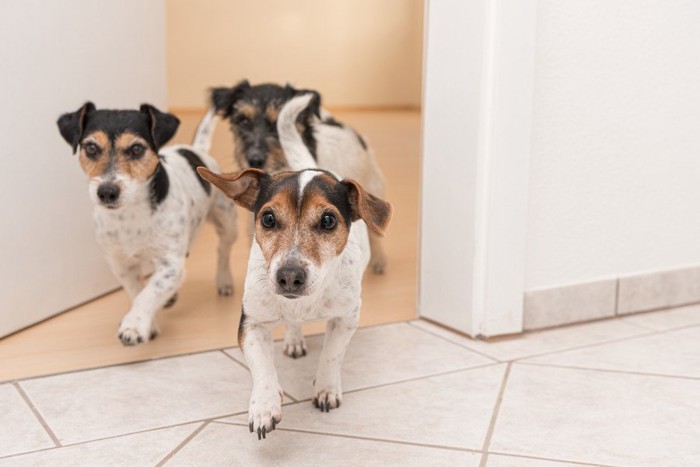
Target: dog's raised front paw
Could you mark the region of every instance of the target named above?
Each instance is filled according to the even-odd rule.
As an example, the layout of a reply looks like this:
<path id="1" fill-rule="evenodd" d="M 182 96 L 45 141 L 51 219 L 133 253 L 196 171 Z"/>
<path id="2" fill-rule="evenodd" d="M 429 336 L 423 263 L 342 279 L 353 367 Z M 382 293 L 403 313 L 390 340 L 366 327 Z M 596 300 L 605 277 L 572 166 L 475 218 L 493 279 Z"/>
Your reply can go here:
<path id="1" fill-rule="evenodd" d="M 251 433 L 257 433 L 258 439 L 265 439 L 267 434 L 274 430 L 276 426 L 281 420 L 281 406 L 283 398 L 283 393 L 280 389 L 279 392 L 273 390 L 257 391 L 254 390 L 250 400 L 249 411 L 249 428 Z"/>
<path id="2" fill-rule="evenodd" d="M 126 315 L 119 326 L 118 337 L 124 346 L 131 346 L 146 342 L 153 339 L 158 336 L 158 331 L 149 320 L 136 318 Z"/>

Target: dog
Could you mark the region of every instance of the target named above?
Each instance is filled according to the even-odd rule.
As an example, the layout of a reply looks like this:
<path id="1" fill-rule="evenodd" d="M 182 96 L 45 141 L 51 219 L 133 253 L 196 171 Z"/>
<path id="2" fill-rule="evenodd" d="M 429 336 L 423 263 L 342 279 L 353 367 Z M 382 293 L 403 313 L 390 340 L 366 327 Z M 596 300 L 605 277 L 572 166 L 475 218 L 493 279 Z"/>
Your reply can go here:
<path id="1" fill-rule="evenodd" d="M 263 84 L 252 86 L 245 80 L 233 87 L 218 87 L 211 90 L 211 104 L 221 116 L 229 120 L 235 143 L 234 158 L 241 169 L 257 168 L 273 174 L 290 168 L 280 144 L 276 125 L 279 113 L 284 104 L 295 96 L 309 94 L 313 96 L 307 108 L 302 111 L 297 120 L 297 128 L 307 149 L 320 168 L 328 170 L 342 177 L 356 180 L 370 193 L 379 198 L 385 197 L 385 181 L 372 150 L 362 136 L 351 128 L 337 121 L 321 105 L 320 95 L 316 91 L 298 90 L 290 85 Z M 372 234 L 370 241 L 372 256 L 370 267 L 374 273 L 383 274 L 386 268 L 387 260 L 380 237 Z"/>
<path id="2" fill-rule="evenodd" d="M 274 348 L 270 331 L 282 322 L 299 327 L 303 321 L 327 319 L 326 334 L 313 389 L 313 405 L 322 411 L 338 408 L 342 401 L 341 376 L 340 370 L 346 348 L 357 326 L 360 312 L 362 276 L 370 260 L 368 228 L 379 235 L 384 235 L 392 214 L 392 205 L 370 194 L 356 181 L 338 178 L 330 172 L 316 168 L 312 157 L 299 134 L 295 135 L 297 114 L 308 104 L 309 97 L 303 95 L 293 99 L 283 108 L 278 126 L 282 143 L 293 168 L 312 167 L 299 171 L 284 171 L 271 174 L 257 168 L 249 168 L 234 174 L 219 175 L 204 168 L 197 169 L 201 176 L 219 188 L 240 206 L 254 212 L 255 228 L 245 283 L 242 313 L 238 331 L 238 340 L 252 374 L 253 386 L 248 412 L 249 429 L 262 439 L 280 423 L 283 396 L 274 365 Z"/>
<path id="3" fill-rule="evenodd" d="M 231 247 L 237 236 L 235 207 L 232 202 L 196 174 L 196 167 L 205 167 L 219 172 L 215 159 L 208 155 L 215 113 L 209 111 L 200 124 L 192 145 L 162 146 L 174 136 L 179 124 L 177 117 L 148 104 L 141 105 L 139 110 L 97 110 L 93 102 L 87 102 L 76 111 L 62 115 L 57 123 L 61 135 L 79 156 L 80 166 L 89 178 L 89 195 L 94 204 L 96 235 L 112 271 L 131 298 L 131 307 L 120 323 L 118 337 L 126 347 L 154 339 L 159 334 L 154 319 L 159 308 L 173 306 L 184 275 L 185 261 L 194 237 L 205 218 L 213 222 L 219 238 L 216 283 L 218 294 L 226 296 L 233 294 L 233 282 L 229 259 Z"/>

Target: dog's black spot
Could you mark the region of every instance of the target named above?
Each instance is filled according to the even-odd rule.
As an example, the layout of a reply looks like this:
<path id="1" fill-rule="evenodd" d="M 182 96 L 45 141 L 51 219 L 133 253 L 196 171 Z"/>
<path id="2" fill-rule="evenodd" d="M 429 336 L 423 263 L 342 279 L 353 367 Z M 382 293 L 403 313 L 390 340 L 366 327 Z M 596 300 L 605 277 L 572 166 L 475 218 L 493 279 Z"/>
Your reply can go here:
<path id="1" fill-rule="evenodd" d="M 353 129 L 353 131 L 364 150 L 367 150 L 367 146 L 368 147 L 365 140 L 364 139 L 357 131 Z"/>
<path id="2" fill-rule="evenodd" d="M 165 199 L 169 191 L 169 178 L 163 164 L 159 161 L 153 176 L 151 178 L 149 184 L 151 207 L 154 212 L 160 203 Z"/>
<path id="3" fill-rule="evenodd" d="M 183 148 L 177 150 L 178 154 L 179 154 L 186 159 L 193 171 L 194 175 L 208 195 L 211 193 L 211 187 L 210 183 L 201 177 L 199 175 L 196 170 L 199 166 L 207 167 L 200 157 L 192 151 Z"/>
<path id="4" fill-rule="evenodd" d="M 344 128 L 344 125 L 338 121 L 333 118 L 332 116 L 327 116 L 323 121 L 324 124 L 341 128 Z"/>

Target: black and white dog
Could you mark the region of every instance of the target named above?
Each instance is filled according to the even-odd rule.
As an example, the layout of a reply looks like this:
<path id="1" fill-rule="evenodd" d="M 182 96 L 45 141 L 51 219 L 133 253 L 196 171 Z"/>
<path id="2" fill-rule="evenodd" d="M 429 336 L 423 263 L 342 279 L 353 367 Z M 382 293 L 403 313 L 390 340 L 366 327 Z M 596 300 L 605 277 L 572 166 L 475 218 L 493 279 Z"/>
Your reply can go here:
<path id="1" fill-rule="evenodd" d="M 232 295 L 233 283 L 229 261 L 230 249 L 236 238 L 236 214 L 232 202 L 196 174 L 197 167 L 203 166 L 215 171 L 219 170 L 215 161 L 208 153 L 215 114 L 210 111 L 200 124 L 192 146 L 182 145 L 162 147 L 175 133 L 179 125 L 179 119 L 146 103 L 137 110 L 97 110 L 92 102 L 88 102 L 74 112 L 62 115 L 57 122 L 61 134 L 75 152 L 79 150 L 79 163 L 89 179 L 89 195 L 93 202 L 97 237 L 113 272 L 132 299 L 131 309 L 122 319 L 119 329 L 119 338 L 124 345 L 133 345 L 153 339 L 158 333 L 153 317 L 159 309 L 173 304 L 184 275 L 185 260 L 194 237 L 205 217 L 212 221 L 220 238 L 216 282 L 219 295 Z"/>

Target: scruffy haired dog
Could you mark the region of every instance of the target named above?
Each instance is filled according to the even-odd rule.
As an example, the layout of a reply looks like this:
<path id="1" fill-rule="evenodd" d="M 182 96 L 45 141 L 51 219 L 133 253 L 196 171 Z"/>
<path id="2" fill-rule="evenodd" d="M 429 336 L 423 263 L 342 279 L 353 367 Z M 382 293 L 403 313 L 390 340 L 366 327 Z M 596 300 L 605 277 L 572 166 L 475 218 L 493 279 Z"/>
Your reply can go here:
<path id="1" fill-rule="evenodd" d="M 346 348 L 357 326 L 360 310 L 362 277 L 370 258 L 368 228 L 378 234 L 383 235 L 391 218 L 392 206 L 367 192 L 354 180 L 341 180 L 328 171 L 311 168 L 297 172 L 287 171 L 270 174 L 258 169 L 247 169 L 235 174 L 218 175 L 204 168 L 198 168 L 198 172 L 238 204 L 254 213 L 255 223 L 254 239 L 250 254 L 243 298 L 243 309 L 238 334 L 239 343 L 251 371 L 253 386 L 249 407 L 249 428 L 262 440 L 281 420 L 281 407 L 283 395 L 274 366 L 274 348 L 270 331 L 281 322 L 298 326 L 305 320 L 327 319 L 326 333 L 314 384 L 313 404 L 325 413 L 341 405 L 342 395 L 340 370 Z M 283 110 L 278 123 L 282 143 L 293 169 L 316 166 L 299 136 L 293 123 L 287 124 L 284 113 L 291 108 L 292 123 L 296 121 L 296 110 L 303 109 L 309 103 L 305 95 L 291 100 Z"/>
<path id="2" fill-rule="evenodd" d="M 308 151 L 321 169 L 328 170 L 342 177 L 356 180 L 370 193 L 380 198 L 385 196 L 384 178 L 371 149 L 361 135 L 336 120 L 322 108 L 320 95 L 316 91 L 298 90 L 289 85 L 263 84 L 252 86 L 245 80 L 233 87 L 219 87 L 211 90 L 212 105 L 220 115 L 229 120 L 235 143 L 234 157 L 241 169 L 257 168 L 273 174 L 290 168 L 280 144 L 277 128 L 278 115 L 283 105 L 295 96 L 311 93 L 313 97 L 309 105 L 297 118 L 297 128 Z M 382 274 L 386 267 L 386 257 L 379 236 L 370 235 L 371 255 L 370 265 L 373 272 Z"/>
<path id="3" fill-rule="evenodd" d="M 79 163 L 89 179 L 89 194 L 94 204 L 94 215 L 98 240 L 113 272 L 132 299 L 131 309 L 122 319 L 119 329 L 119 338 L 124 345 L 133 345 L 153 339 L 158 333 L 154 320 L 156 312 L 162 307 L 172 305 L 184 275 L 185 260 L 194 237 L 205 217 L 212 221 L 220 238 L 216 284 L 219 295 L 233 294 L 233 284 L 228 255 L 236 236 L 235 210 L 231 202 L 196 174 L 197 167 L 203 166 L 215 171 L 219 170 L 215 160 L 206 154 L 209 150 L 214 113 L 210 112 L 200 124 L 192 146 L 180 145 L 161 148 L 175 133 L 179 125 L 178 118 L 145 103 L 139 110 L 97 110 L 90 101 L 76 111 L 62 115 L 57 122 L 61 134 L 75 152 L 79 149 Z M 143 280 L 151 272 L 150 278 Z"/>

